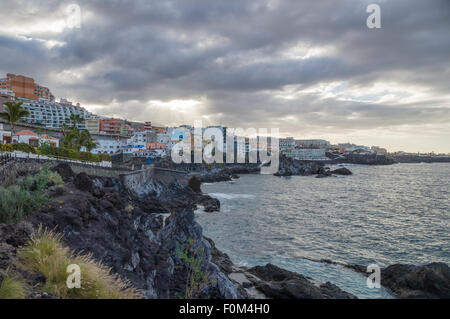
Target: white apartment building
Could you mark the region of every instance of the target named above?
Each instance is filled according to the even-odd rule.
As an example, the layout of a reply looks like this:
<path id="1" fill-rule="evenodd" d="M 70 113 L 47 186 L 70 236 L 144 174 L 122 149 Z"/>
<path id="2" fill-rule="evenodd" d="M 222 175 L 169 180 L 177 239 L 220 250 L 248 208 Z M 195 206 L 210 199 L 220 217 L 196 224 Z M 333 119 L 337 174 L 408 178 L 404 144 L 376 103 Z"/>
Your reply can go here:
<path id="1" fill-rule="evenodd" d="M 143 151 L 147 149 L 147 133 L 148 132 L 145 131 L 141 132 L 134 132 L 134 135 L 130 138 L 126 140 L 123 141 L 120 148 L 123 153 L 135 153 L 139 151 Z"/>
<path id="2" fill-rule="evenodd" d="M 308 160 L 312 161 L 317 160 L 326 160 L 328 159 L 325 154 L 325 149 L 292 149 L 294 150 L 286 151 L 286 156 L 297 160 Z"/>
<path id="3" fill-rule="evenodd" d="M 71 114 L 78 115 L 83 119 L 92 117 L 90 113 L 79 105 L 72 105 L 72 103 L 62 99 L 59 103 L 54 101 L 42 99 L 35 100 L 21 99 L 19 100 L 23 101 L 22 107 L 29 111 L 29 116 L 23 118 L 23 121 L 30 124 L 41 125 L 47 128 L 60 129 L 66 121 L 66 119 L 70 121 Z M 85 124 L 84 122 L 77 125 L 79 129 L 85 129 Z"/>
<path id="4" fill-rule="evenodd" d="M 279 139 L 279 150 L 282 152 L 291 150 L 295 149 L 296 145 L 296 143 L 293 137 L 286 137 L 288 138 L 283 138 Z"/>
<path id="5" fill-rule="evenodd" d="M 312 139 L 310 140 L 295 140 L 296 146 L 300 148 L 315 148 L 319 149 L 323 148 L 323 149 L 327 148 L 331 146 L 331 143 L 328 141 L 320 139 Z"/>
<path id="6" fill-rule="evenodd" d="M 105 154 L 109 154 L 111 155 L 120 152 L 123 144 L 125 141 L 122 139 L 118 138 L 114 136 L 98 135 L 93 135 L 92 137 L 94 138 L 99 145 L 98 147 L 92 150 L 92 153 L 96 154 L 101 153 Z"/>
<path id="7" fill-rule="evenodd" d="M 157 143 L 161 143 L 166 144 L 168 143 L 170 139 L 170 135 L 167 133 L 158 133 L 157 136 Z"/>

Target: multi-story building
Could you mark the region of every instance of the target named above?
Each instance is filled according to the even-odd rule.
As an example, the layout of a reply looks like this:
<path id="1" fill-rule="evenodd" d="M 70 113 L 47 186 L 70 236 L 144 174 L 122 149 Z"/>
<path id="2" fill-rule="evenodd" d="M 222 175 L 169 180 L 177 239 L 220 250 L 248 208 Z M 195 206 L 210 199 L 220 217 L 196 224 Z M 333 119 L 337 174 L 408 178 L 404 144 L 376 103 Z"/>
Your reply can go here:
<path id="1" fill-rule="evenodd" d="M 122 125 L 120 130 L 120 134 L 126 136 L 132 136 L 134 132 L 134 130 L 130 125 L 126 124 L 124 125 Z"/>
<path id="2" fill-rule="evenodd" d="M 8 73 L 5 78 L 0 78 L 0 89 L 8 90 L 13 91 L 16 97 L 18 97 L 33 100 L 37 100 L 41 98 L 49 100 L 54 100 L 54 96 L 47 87 L 42 86 L 36 83 L 34 79 L 30 77 Z"/>
<path id="3" fill-rule="evenodd" d="M 30 124 L 40 125 L 49 128 L 59 129 L 66 123 L 72 124 L 70 121 L 70 115 L 79 115 L 82 119 L 88 118 L 92 115 L 79 105 L 73 106 L 75 105 L 64 103 L 58 103 L 54 101 L 44 99 L 32 100 L 20 98 L 23 103 L 21 106 L 29 111 L 29 115 L 23 118 L 23 121 Z M 77 126 L 80 130 L 85 128 L 85 123 L 78 123 Z"/>
<path id="4" fill-rule="evenodd" d="M 319 160 L 325 160 L 329 159 L 327 158 L 325 153 L 325 149 L 294 149 L 285 152 L 286 156 L 297 160 L 306 160 L 310 161 Z"/>
<path id="5" fill-rule="evenodd" d="M 286 137 L 288 138 L 283 138 L 279 139 L 279 150 L 282 152 L 288 151 L 296 148 L 296 143 L 293 137 Z"/>
<path id="6" fill-rule="evenodd" d="M 95 154 L 101 153 L 104 154 L 115 154 L 120 152 L 123 144 L 126 140 L 122 138 L 117 136 L 99 135 L 93 135 L 92 137 L 95 139 L 98 144 L 98 147 L 92 150 L 91 152 Z"/>
<path id="7" fill-rule="evenodd" d="M 5 89 L 0 89 L 0 112 L 3 112 L 4 110 L 4 106 L 3 104 L 8 101 L 13 101 L 15 97 L 15 95 L 13 91 Z"/>
<path id="8" fill-rule="evenodd" d="M 124 141 L 121 146 L 121 151 L 124 153 L 134 153 L 138 151 L 145 150 L 147 150 L 147 144 L 149 143 L 148 140 L 147 135 L 149 132 L 142 131 L 140 132 L 134 132 L 134 135 L 130 138 Z"/>
<path id="9" fill-rule="evenodd" d="M 168 143 L 170 139 L 170 135 L 167 133 L 158 133 L 157 136 L 157 142 L 159 143 L 166 144 Z"/>
<path id="10" fill-rule="evenodd" d="M 121 126 L 122 126 L 120 121 L 115 119 L 111 119 L 107 120 L 100 120 L 100 132 L 102 133 L 119 135 L 121 130 Z"/>
<path id="11" fill-rule="evenodd" d="M 318 139 L 313 139 L 309 140 L 295 140 L 296 146 L 296 147 L 301 148 L 321 149 L 325 149 L 329 147 L 330 147 L 331 143 L 329 141 Z"/>
<path id="12" fill-rule="evenodd" d="M 166 127 L 157 127 L 153 126 L 152 129 L 156 134 L 166 134 L 168 132 L 168 128 Z"/>
<path id="13" fill-rule="evenodd" d="M 127 143 L 132 144 L 146 145 L 148 143 L 147 136 L 147 132 L 135 132 L 133 136 L 129 139 L 128 139 Z"/>
<path id="14" fill-rule="evenodd" d="M 91 134 L 99 134 L 100 130 L 100 120 L 98 119 L 86 119 L 85 122 L 85 129 Z"/>
<path id="15" fill-rule="evenodd" d="M 151 131 L 152 129 L 152 123 L 150 122 L 145 122 L 144 127 L 144 131 Z"/>

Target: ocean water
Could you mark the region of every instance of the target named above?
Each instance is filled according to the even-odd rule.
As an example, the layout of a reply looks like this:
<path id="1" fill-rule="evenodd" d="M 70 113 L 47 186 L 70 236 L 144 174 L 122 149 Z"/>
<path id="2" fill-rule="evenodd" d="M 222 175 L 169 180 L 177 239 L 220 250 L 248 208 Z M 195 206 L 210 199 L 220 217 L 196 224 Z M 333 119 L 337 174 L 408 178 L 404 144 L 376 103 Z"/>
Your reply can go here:
<path id="1" fill-rule="evenodd" d="M 197 221 L 202 225 L 205 235 L 213 239 L 221 250 L 229 254 L 234 263 L 245 266 L 263 265 L 271 263 L 324 282 L 329 281 L 361 298 L 389 298 L 392 294 L 386 289 L 369 289 L 366 284 L 366 277 L 342 266 L 327 264 L 309 260 L 327 259 L 342 263 L 353 263 L 362 265 L 377 264 L 382 267 L 397 263 L 424 264 L 432 262 L 444 262 L 450 264 L 450 164 L 446 163 L 430 164 L 400 164 L 385 166 L 344 165 L 352 171 L 354 175 L 318 179 L 313 176 L 278 177 L 267 175 L 243 175 L 235 181 L 202 185 L 202 190 L 221 201 L 221 212 L 205 213 L 200 210 L 196 213 Z"/>

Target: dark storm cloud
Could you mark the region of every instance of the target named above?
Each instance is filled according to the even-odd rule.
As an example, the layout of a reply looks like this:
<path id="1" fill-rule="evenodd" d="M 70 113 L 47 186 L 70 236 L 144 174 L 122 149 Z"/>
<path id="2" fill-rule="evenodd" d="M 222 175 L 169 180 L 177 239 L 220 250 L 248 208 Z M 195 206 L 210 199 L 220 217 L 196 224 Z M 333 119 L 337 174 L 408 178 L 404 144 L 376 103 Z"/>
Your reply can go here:
<path id="1" fill-rule="evenodd" d="M 129 116 L 135 113 L 152 118 L 151 109 L 144 107 L 149 100 L 202 99 L 206 103 L 193 112 L 215 118 L 223 124 L 247 126 L 273 122 L 293 133 L 300 121 L 305 127 L 331 127 L 337 130 L 348 129 L 379 128 L 422 123 L 444 125 L 449 123 L 450 67 L 450 2 L 445 0 L 360 1 L 356 0 L 330 1 L 299 1 L 295 0 L 245 1 L 238 0 L 218 1 L 203 0 L 191 1 L 154 1 L 142 0 L 78 1 L 82 11 L 81 29 L 65 29 L 61 32 L 32 29 L 33 25 L 64 18 L 65 3 L 46 1 L 2 1 L 2 10 L 5 14 L 0 24 L 0 71 L 32 75 L 52 88 L 56 94 L 76 97 L 85 104 L 105 105 L 102 111 Z M 322 95 L 316 91 L 304 91 L 331 82 L 344 83 L 337 89 L 359 91 L 359 99 L 348 100 Z M 389 93 L 366 90 L 375 84 L 388 82 L 406 89 L 406 93 L 399 89 L 396 102 L 377 102 L 381 95 Z M 373 2 L 381 5 L 382 29 L 370 30 L 366 27 L 366 6 Z M 417 100 L 403 100 L 411 96 L 418 87 L 428 94 Z M 287 85 L 297 93 L 294 98 L 286 99 L 276 97 L 284 94 Z M 47 45 L 49 40 L 58 41 L 58 45 Z M 20 32 L 14 32 L 14 26 L 20 27 Z M 106 107 L 114 101 L 116 106 Z"/>

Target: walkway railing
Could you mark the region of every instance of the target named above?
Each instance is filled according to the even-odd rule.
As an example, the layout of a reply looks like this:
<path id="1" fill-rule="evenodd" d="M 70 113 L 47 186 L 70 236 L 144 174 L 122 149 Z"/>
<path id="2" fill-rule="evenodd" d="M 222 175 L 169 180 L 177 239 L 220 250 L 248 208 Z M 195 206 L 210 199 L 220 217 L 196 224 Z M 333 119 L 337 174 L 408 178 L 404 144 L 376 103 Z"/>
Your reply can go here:
<path id="1" fill-rule="evenodd" d="M 11 154 L 7 153 L 3 153 L 1 154 L 0 155 L 0 166 L 3 166 L 12 161 L 13 161 L 13 156 Z"/>

